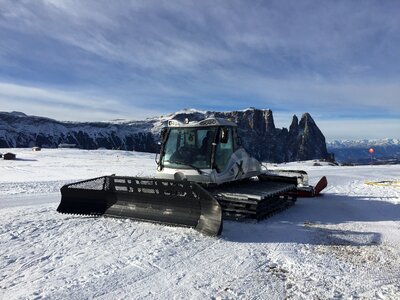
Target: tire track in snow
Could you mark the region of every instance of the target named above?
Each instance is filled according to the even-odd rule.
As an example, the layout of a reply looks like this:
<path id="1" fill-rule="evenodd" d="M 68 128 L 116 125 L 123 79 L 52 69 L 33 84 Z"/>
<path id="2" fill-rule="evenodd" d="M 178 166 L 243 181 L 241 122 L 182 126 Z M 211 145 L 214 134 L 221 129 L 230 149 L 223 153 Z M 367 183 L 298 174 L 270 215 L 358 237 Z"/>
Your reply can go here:
<path id="1" fill-rule="evenodd" d="M 210 290 L 215 294 L 225 286 L 226 282 L 226 278 L 231 278 L 233 274 L 226 274 L 214 269 L 209 270 L 211 266 L 218 266 L 232 271 L 232 264 L 235 265 L 234 272 L 241 271 L 241 275 L 242 281 L 235 280 L 239 287 L 243 284 L 252 285 L 253 289 L 254 287 L 252 278 L 257 279 L 257 270 L 263 268 L 265 264 L 260 264 L 258 261 L 252 260 L 248 263 L 244 262 L 249 258 L 249 253 L 242 253 L 241 259 L 236 262 L 232 262 L 233 258 L 230 254 L 224 257 L 217 256 L 221 251 L 220 247 L 225 247 L 218 241 L 206 239 L 201 241 L 201 245 L 195 245 L 195 251 L 189 251 L 177 254 L 173 253 L 172 261 L 158 260 L 141 260 L 138 266 L 137 261 L 118 270 L 109 276 L 105 276 L 97 280 L 85 282 L 85 287 L 89 292 L 87 296 L 92 296 L 108 298 L 117 295 L 123 291 L 129 294 L 134 290 L 135 297 L 139 299 L 149 296 L 149 287 L 153 287 L 159 296 L 167 297 L 172 295 L 171 292 L 175 293 L 180 292 L 189 296 L 198 297 L 203 297 L 210 294 Z M 58 295 L 67 294 L 73 298 L 74 294 L 73 289 L 67 289 Z M 205 269 L 209 276 L 203 281 L 201 274 L 193 275 L 192 273 L 203 273 Z M 146 272 L 135 272 L 133 268 L 139 267 Z M 124 283 L 116 283 L 112 278 L 119 278 Z M 173 287 L 172 291 L 164 290 L 167 285 Z M 250 267 L 256 270 L 249 273 L 245 270 Z M 193 237 L 189 237 L 188 243 L 194 242 Z M 245 263 L 244 267 L 239 269 L 238 265 Z M 266 274 L 271 278 L 270 274 L 260 272 L 261 275 Z M 101 286 L 101 291 L 95 288 Z M 154 287 L 154 282 L 159 283 Z M 57 293 L 52 295 L 57 298 Z M 260 289 L 259 294 L 264 292 Z M 209 274 L 214 273 L 215 277 Z M 188 248 L 193 250 L 193 246 Z M 172 249 L 174 253 L 177 249 Z M 248 252 L 247 248 L 244 252 Z M 238 249 L 231 249 L 234 251 Z M 158 261 L 162 263 L 155 263 Z"/>
<path id="2" fill-rule="evenodd" d="M 77 228 L 87 227 L 88 223 L 95 222 L 93 226 L 89 226 L 92 228 L 97 226 L 98 227 L 95 231 L 99 233 L 101 237 L 105 239 L 109 239 L 110 235 L 109 233 L 113 231 L 113 226 L 116 227 L 115 220 L 99 219 L 100 222 L 96 222 L 95 217 L 89 220 L 85 219 L 81 219 L 71 218 L 78 222 L 71 222 L 69 227 L 65 225 L 69 222 L 64 222 L 64 228 L 62 228 L 63 234 L 51 242 L 48 246 L 54 249 L 62 250 L 60 256 L 65 258 L 67 252 L 71 251 L 76 250 L 76 243 L 68 244 L 69 240 L 65 241 L 65 232 L 70 231 L 68 235 L 76 235 L 79 231 L 79 235 L 84 236 L 91 235 L 89 230 L 86 234 L 84 231 L 86 230 L 76 230 L 75 226 L 78 224 Z M 150 234 L 146 231 L 138 229 L 134 229 L 129 235 L 118 233 L 115 238 L 110 239 L 115 241 L 119 239 L 119 243 L 111 243 L 111 245 L 114 245 L 114 248 L 104 252 L 100 255 L 100 258 L 107 255 L 107 253 L 111 255 L 115 253 L 114 249 L 120 251 L 118 255 L 120 258 L 124 258 L 123 253 L 125 251 L 123 247 L 117 247 L 124 244 L 132 245 L 132 236 L 136 241 L 143 242 L 143 239 L 140 239 L 146 234 Z M 145 268 L 141 265 L 142 270 L 144 269 L 150 270 L 155 269 L 155 265 L 148 264 Z M 27 223 L 23 223 L 13 224 L 19 227 L 29 226 L 29 222 Z M 86 263 L 91 260 L 97 259 L 97 257 L 86 257 L 85 260 Z M 134 222 L 126 222 L 129 224 L 137 226 Z M 75 255 L 79 256 L 79 251 L 75 251 Z M 53 231 L 48 228 L 43 232 Z M 43 224 L 40 227 L 50 227 Z M 197 254 L 201 253 L 201 249 L 199 252 L 196 248 Z M 108 232 L 105 232 L 107 227 L 109 228 Z M 24 264 L 23 268 L 27 267 L 29 266 Z M 143 223 L 140 223 L 140 227 L 144 225 Z M 154 272 L 158 272 L 161 270 L 158 269 Z M 60 268 L 65 268 L 69 266 L 64 266 Z M 126 262 L 122 262 L 122 264 L 127 264 Z M 190 256 L 191 252 L 186 255 Z M 26 232 L 28 236 L 30 232 Z M 126 236 L 126 239 L 121 237 Z M 145 263 L 143 260 L 141 264 Z M 82 254 L 88 254 L 83 252 Z M 107 276 L 108 274 L 103 275 Z M 104 224 L 108 224 L 107 226 Z M 35 263 L 29 265 L 30 266 Z"/>
<path id="3" fill-rule="evenodd" d="M 250 245 L 248 249 L 249 253 L 247 257 L 250 257 L 254 259 L 255 266 L 251 268 L 251 272 L 243 272 L 229 279 L 224 285 L 225 287 L 221 290 L 217 292 L 216 298 L 224 299 L 233 297 L 234 298 L 258 299 L 263 298 L 266 294 L 271 299 L 278 299 L 286 297 L 286 274 L 288 271 L 280 267 L 281 263 L 277 262 L 278 252 L 282 247 L 281 243 L 277 243 L 274 249 L 270 250 L 260 251 L 259 246 Z M 238 291 L 237 292 L 235 287 L 241 287 L 242 290 L 244 286 L 248 286 L 251 293 L 245 293 Z"/>
<path id="4" fill-rule="evenodd" d="M 169 286 L 175 282 L 174 278 L 170 278 L 171 274 L 174 274 L 174 269 L 179 268 L 180 264 L 184 263 L 186 268 L 186 260 L 195 258 L 199 255 L 211 248 L 214 244 L 219 243 L 216 241 L 211 241 L 211 244 L 207 243 L 200 249 L 193 252 L 186 253 L 182 259 L 182 255 L 178 255 L 179 259 L 175 259 L 165 266 L 163 266 L 150 260 L 146 259 L 142 261 L 149 272 L 138 278 L 130 278 L 132 279 L 129 284 L 130 287 L 134 286 L 135 290 L 135 298 L 140 299 L 148 294 L 148 289 L 149 285 L 151 286 L 152 282 L 158 282 L 161 287 Z M 163 290 L 156 293 L 159 297 L 164 294 Z M 109 298 L 112 294 L 106 294 Z M 141 291 L 143 286 L 145 290 Z M 216 261 L 220 259 L 219 257 Z"/>
<path id="5" fill-rule="evenodd" d="M 58 180 L 56 181 L 43 181 L 21 182 L 1 182 L 0 187 L 0 195 L 6 195 L 29 194 L 36 194 L 53 193 L 60 192 L 61 187 L 66 184 L 71 182 L 71 180 L 67 181 L 68 180 Z"/>
<path id="6" fill-rule="evenodd" d="M 135 272 L 135 268 L 131 268 L 139 265 L 135 261 L 133 264 L 129 264 L 120 269 L 115 271 L 110 278 L 110 276 L 104 276 L 90 282 L 89 281 L 85 282 L 85 286 L 89 293 L 87 296 L 90 297 L 94 296 L 97 297 L 109 297 L 115 289 L 115 285 L 117 284 L 119 289 L 130 289 L 132 286 L 138 288 L 135 283 L 139 284 L 148 278 L 153 277 L 158 273 L 162 272 L 164 273 L 167 271 L 166 268 L 157 267 L 150 261 L 145 261 L 141 260 L 139 267 L 141 270 L 145 269 L 145 272 Z M 52 296 L 58 298 L 58 296 L 62 297 L 62 295 L 68 295 L 74 298 L 75 292 L 68 288 L 66 290 L 60 293 L 53 294 Z M 111 279 L 116 277 L 121 279 L 124 281 L 121 285 L 121 282 L 116 282 Z M 82 295 L 78 293 L 76 296 L 77 299 Z M 135 293 L 136 295 L 138 291 L 136 289 Z M 102 287 L 99 291 L 98 287 Z M 165 277 L 164 274 L 161 276 Z"/>

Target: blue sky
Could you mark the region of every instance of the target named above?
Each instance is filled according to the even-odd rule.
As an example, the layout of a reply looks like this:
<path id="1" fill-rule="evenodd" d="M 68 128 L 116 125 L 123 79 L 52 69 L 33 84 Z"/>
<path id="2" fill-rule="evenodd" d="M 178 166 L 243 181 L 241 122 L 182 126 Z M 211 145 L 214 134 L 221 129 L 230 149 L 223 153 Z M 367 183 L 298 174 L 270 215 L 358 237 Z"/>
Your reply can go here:
<path id="1" fill-rule="evenodd" d="M 167 113 L 186 108 L 226 111 L 251 107 L 272 109 L 277 126 L 289 127 L 292 115 L 310 112 L 328 140 L 343 138 L 400 138 L 400 1 L 187 1 L 117 1 L 90 0 L 80 1 L 44 0 L 30 1 L 0 0 L 0 111 L 17 111 L 64 120 L 108 120 L 117 118 L 138 119 Z"/>

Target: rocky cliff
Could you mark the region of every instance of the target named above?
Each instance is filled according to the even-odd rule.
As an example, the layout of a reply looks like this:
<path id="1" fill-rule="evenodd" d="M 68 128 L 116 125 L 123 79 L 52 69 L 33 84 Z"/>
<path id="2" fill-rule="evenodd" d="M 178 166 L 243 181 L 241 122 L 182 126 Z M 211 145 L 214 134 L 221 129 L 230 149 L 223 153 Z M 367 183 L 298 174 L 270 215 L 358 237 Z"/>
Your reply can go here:
<path id="1" fill-rule="evenodd" d="M 285 128 L 276 128 L 274 122 L 272 110 L 264 110 L 251 109 L 243 111 L 238 111 L 223 113 L 215 113 L 216 116 L 227 117 L 233 119 L 238 125 L 240 134 L 243 138 L 243 143 L 245 147 L 252 155 L 261 160 L 273 162 L 282 162 L 313 159 L 317 158 L 328 159 L 329 157 L 326 146 L 325 138 L 310 115 L 307 113 L 304 113 L 299 123 L 297 116 L 294 115 L 289 131 Z"/>
<path id="2" fill-rule="evenodd" d="M 169 119 L 183 120 L 187 118 L 191 120 L 199 120 L 211 116 L 229 118 L 237 123 L 244 147 L 256 158 L 264 161 L 279 162 L 325 158 L 329 157 L 326 147 L 325 138 L 310 115 L 306 112 L 300 120 L 295 115 L 289 128 L 275 128 L 272 110 L 247 109 L 242 111 L 222 112 L 203 112 L 192 110 L 183 111 L 163 117 L 147 119 L 143 121 L 122 122 L 122 121 L 86 123 L 70 122 L 62 122 L 42 117 L 30 116 L 16 112 L 8 113 L 0 112 L 0 148 L 15 147 L 30 147 L 34 146 L 49 147 L 56 147 L 61 143 L 76 144 L 78 148 L 89 149 L 96 149 L 100 147 L 111 149 L 119 149 L 152 152 L 156 152 L 158 148 L 157 142 L 159 138 L 159 132 Z"/>

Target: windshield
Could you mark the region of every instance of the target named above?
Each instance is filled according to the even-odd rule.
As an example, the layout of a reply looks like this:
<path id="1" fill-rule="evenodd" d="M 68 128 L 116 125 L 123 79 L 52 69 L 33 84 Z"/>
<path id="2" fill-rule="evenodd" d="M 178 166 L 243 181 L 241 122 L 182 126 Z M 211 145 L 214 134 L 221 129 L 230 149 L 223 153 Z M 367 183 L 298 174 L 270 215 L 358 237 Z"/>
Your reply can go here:
<path id="1" fill-rule="evenodd" d="M 215 139 L 215 135 L 218 127 L 205 127 L 201 128 L 171 128 L 164 149 L 164 154 L 162 159 L 162 163 L 165 167 L 176 168 L 197 168 L 202 169 L 211 168 L 211 160 L 212 144 Z"/>

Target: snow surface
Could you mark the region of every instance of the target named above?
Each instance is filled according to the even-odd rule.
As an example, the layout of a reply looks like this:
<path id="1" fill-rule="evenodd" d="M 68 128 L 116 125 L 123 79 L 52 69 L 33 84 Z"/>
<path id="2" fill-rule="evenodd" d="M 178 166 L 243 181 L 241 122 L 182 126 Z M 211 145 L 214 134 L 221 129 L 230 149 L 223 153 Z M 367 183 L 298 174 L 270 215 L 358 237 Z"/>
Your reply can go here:
<path id="1" fill-rule="evenodd" d="M 322 174 L 328 177 L 329 185 L 323 197 L 299 199 L 295 206 L 259 223 L 242 223 L 225 221 L 222 236 L 218 238 L 204 236 L 192 229 L 178 228 L 120 219 L 87 217 L 57 214 L 56 209 L 60 199 L 59 189 L 64 183 L 108 174 L 154 176 L 154 154 L 106 150 L 44 149 L 38 153 L 27 149 L 0 149 L 0 152 L 15 152 L 18 159 L 13 161 L 0 160 L 0 299 L 190 299 L 400 299 L 400 188 L 396 186 L 382 186 L 366 185 L 364 181 L 400 180 L 400 165 L 343 167 L 326 165 L 315 166 L 313 162 L 293 163 L 270 167 L 305 169 L 309 172 L 310 182 L 315 183 Z"/>

